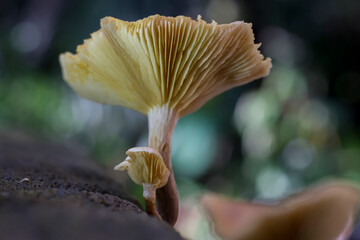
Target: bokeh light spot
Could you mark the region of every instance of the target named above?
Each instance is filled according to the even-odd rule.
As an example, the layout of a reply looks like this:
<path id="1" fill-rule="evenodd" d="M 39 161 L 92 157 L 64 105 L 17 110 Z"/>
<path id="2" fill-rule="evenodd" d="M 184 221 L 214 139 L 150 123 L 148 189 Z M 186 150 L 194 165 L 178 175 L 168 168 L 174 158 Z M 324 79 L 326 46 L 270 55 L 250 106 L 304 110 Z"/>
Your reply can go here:
<path id="1" fill-rule="evenodd" d="M 270 167 L 262 170 L 259 174 L 256 180 L 256 187 L 258 194 L 260 198 L 271 199 L 277 199 L 283 197 L 289 191 L 290 187 L 290 182 L 287 175 L 277 168 Z"/>
<path id="2" fill-rule="evenodd" d="M 273 134 L 270 130 L 270 129 L 265 127 L 251 128 L 249 127 L 245 129 L 242 140 L 242 148 L 245 154 L 250 157 L 253 158 L 261 159 L 268 157 L 271 153 L 274 146 L 274 138 Z"/>
<path id="3" fill-rule="evenodd" d="M 304 104 L 301 108 L 299 114 L 300 122 L 301 126 L 306 130 L 310 130 L 309 131 L 317 129 L 325 128 L 329 122 L 330 118 L 330 114 L 328 109 L 327 108 L 324 104 L 317 100 L 311 100 Z"/>
<path id="4" fill-rule="evenodd" d="M 306 140 L 302 139 L 294 139 L 287 144 L 283 151 L 282 156 L 286 164 L 290 167 L 294 169 L 301 170 L 306 168 L 312 161 L 314 157 L 314 151 L 312 147 Z"/>
<path id="5" fill-rule="evenodd" d="M 236 2 L 232 0 L 211 0 L 208 5 L 206 9 L 206 13 L 208 17 L 215 20 L 219 23 L 227 23 L 238 20 L 237 19 L 239 14 L 239 8 Z"/>
<path id="6" fill-rule="evenodd" d="M 208 169 L 214 159 L 214 156 L 217 150 L 216 139 L 216 133 L 211 123 L 205 118 L 193 116 L 189 116 L 181 120 L 180 120 L 174 132 L 172 143 L 172 152 L 173 158 L 172 160 L 174 168 L 178 176 L 186 176 L 192 178 L 198 177 Z"/>
<path id="7" fill-rule="evenodd" d="M 41 37 L 41 32 L 39 26 L 29 21 L 25 21 L 20 23 L 13 28 L 11 32 L 11 42 L 13 46 L 16 50 L 20 52 L 27 53 L 34 51 L 40 45 L 42 36 Z"/>

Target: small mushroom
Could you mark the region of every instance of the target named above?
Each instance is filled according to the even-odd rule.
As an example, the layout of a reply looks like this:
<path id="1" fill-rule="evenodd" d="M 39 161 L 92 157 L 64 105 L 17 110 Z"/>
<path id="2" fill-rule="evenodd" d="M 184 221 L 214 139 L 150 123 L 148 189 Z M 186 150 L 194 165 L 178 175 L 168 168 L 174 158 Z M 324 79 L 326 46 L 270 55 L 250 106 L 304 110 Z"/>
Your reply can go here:
<path id="1" fill-rule="evenodd" d="M 261 240 L 265 239 L 270 240 L 311 240 L 348 239 L 352 231 L 353 225 L 359 205 L 360 195 L 359 189 L 349 184 L 339 183 L 328 183 L 313 187 L 301 193 L 292 196 L 275 205 L 265 205 L 233 200 L 217 195 L 207 195 L 203 197 L 202 204 L 205 208 L 214 224 L 215 230 L 222 239 L 229 240 Z"/>
<path id="2" fill-rule="evenodd" d="M 197 110 L 209 100 L 229 89 L 268 75 L 271 67 L 271 59 L 265 59 L 258 49 L 260 45 L 254 43 L 254 37 L 251 24 L 240 21 L 218 25 L 214 20 L 209 24 L 202 20 L 200 15 L 196 21 L 184 16 L 170 17 L 155 15 L 132 23 L 110 17 L 106 17 L 101 20 L 101 29 L 91 35 L 90 39 L 84 41 L 84 45 L 78 46 L 76 55 L 67 52 L 60 55 L 63 76 L 66 81 L 80 96 L 100 103 L 124 106 L 148 115 L 149 129 L 148 146 L 158 150 L 170 172 L 169 182 L 163 187 L 158 190 L 158 203 L 159 211 L 163 219 L 172 225 L 177 221 L 179 206 L 178 194 L 171 163 L 171 136 L 178 119 Z"/>
<path id="3" fill-rule="evenodd" d="M 168 169 L 167 169 L 161 156 L 155 149 L 148 147 L 136 147 L 128 150 L 126 153 L 128 156 L 123 162 L 114 167 L 114 170 L 127 171 L 131 179 L 137 184 L 143 186 L 143 198 L 144 196 L 146 210 L 149 215 L 153 215 L 161 219 L 161 217 L 158 213 L 156 209 L 156 189 L 163 187 L 167 183 L 170 173 Z"/>

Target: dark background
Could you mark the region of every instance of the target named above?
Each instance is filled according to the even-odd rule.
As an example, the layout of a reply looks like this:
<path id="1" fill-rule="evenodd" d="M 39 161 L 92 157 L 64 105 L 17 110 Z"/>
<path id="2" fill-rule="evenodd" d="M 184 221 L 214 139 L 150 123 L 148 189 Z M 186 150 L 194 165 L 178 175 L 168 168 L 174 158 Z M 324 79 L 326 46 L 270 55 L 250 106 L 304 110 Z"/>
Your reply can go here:
<path id="1" fill-rule="evenodd" d="M 191 206 L 204 191 L 214 191 L 231 196 L 261 201 L 279 199 L 310 184 L 329 178 L 347 179 L 356 182 L 360 182 L 360 128 L 360 65 L 358 60 L 360 51 L 360 0 L 278 0 L 272 1 L 198 0 L 176 1 L 152 0 L 96 1 L 34 0 L 30 1 L 0 0 L 0 130 L 7 132 L 25 132 L 63 144 L 82 155 L 90 155 L 97 161 L 110 168 L 125 158 L 125 151 L 130 147 L 147 145 L 147 121 L 145 116 L 122 107 L 104 106 L 77 97 L 62 80 L 58 57 L 60 53 L 67 51 L 75 52 L 76 46 L 99 28 L 99 22 L 102 17 L 109 16 L 131 21 L 143 18 L 156 13 L 169 16 L 186 15 L 195 19 L 199 13 L 204 20 L 225 23 L 240 20 L 253 23 L 256 42 L 262 42 L 261 52 L 273 60 L 273 68 L 269 77 L 229 91 L 213 99 L 197 112 L 180 120 L 173 137 L 173 163 L 185 212 L 192 212 Z M 187 224 L 198 224 L 198 230 L 191 233 L 186 224 L 179 224 L 179 229 L 186 235 L 208 239 L 207 227 L 200 216 L 190 214 L 192 220 L 187 220 Z M 131 193 L 141 197 L 141 188 L 132 184 L 123 174 L 121 180 L 126 182 Z"/>

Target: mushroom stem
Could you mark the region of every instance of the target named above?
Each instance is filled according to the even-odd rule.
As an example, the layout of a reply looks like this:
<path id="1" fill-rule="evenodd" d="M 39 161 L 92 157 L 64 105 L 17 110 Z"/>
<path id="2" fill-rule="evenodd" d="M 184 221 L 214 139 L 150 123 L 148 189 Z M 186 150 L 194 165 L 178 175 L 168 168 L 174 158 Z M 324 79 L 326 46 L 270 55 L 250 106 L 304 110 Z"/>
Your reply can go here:
<path id="1" fill-rule="evenodd" d="M 157 106 L 153 108 L 148 112 L 149 126 L 149 131 L 148 146 L 153 148 L 157 150 L 161 155 L 163 159 L 166 166 L 170 172 L 170 176 L 168 182 L 164 187 L 157 189 L 157 193 L 158 207 L 161 217 L 172 226 L 176 223 L 178 217 L 179 205 L 179 200 L 177 188 L 174 176 L 172 169 L 171 160 L 171 136 L 178 119 L 176 112 L 170 107 L 166 104 L 162 106 Z"/>
<path id="2" fill-rule="evenodd" d="M 143 185 L 143 196 L 145 201 L 145 205 L 146 211 L 149 215 L 154 216 L 161 220 L 162 219 L 158 212 L 157 213 L 156 204 L 156 189 L 154 185 L 153 184 L 145 183 Z"/>

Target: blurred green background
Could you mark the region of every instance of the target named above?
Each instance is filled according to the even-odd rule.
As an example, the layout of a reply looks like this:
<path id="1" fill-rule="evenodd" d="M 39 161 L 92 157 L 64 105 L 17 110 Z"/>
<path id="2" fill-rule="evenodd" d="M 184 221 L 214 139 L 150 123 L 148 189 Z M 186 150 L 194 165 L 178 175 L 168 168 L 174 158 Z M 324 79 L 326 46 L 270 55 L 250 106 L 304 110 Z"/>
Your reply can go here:
<path id="1" fill-rule="evenodd" d="M 62 79 L 58 58 L 59 54 L 66 51 L 75 52 L 76 46 L 99 28 L 99 20 L 106 15 L 130 21 L 140 19 L 156 13 L 169 16 L 184 15 L 194 18 L 199 14 L 207 21 L 215 20 L 220 23 L 242 20 L 253 23 L 256 42 L 262 42 L 261 52 L 273 60 L 273 68 L 269 77 L 229 91 L 213 99 L 198 111 L 180 120 L 173 135 L 172 148 L 173 165 L 183 205 L 182 216 L 191 216 L 191 224 L 198 224 L 195 230 L 180 222 L 179 229 L 197 239 L 210 239 L 206 224 L 196 214 L 191 215 L 191 206 L 204 191 L 213 191 L 237 198 L 254 199 L 258 201 L 280 199 L 310 184 L 326 178 L 341 178 L 360 182 L 360 128 L 360 66 L 358 58 L 360 51 L 360 1 L 354 0 L 195 0 L 177 1 L 153 0 L 149 1 L 141 0 L 100 1 L 90 0 L 67 1 L 63 0 L 0 0 L 0 131 L 22 131 L 63 144 L 79 154 L 88 155 L 110 169 L 125 158 L 125 151 L 132 146 L 145 146 L 147 141 L 147 118 L 139 113 L 121 107 L 105 106 L 80 98 L 72 92 Z M 133 185 L 127 178 L 123 177 L 131 193 L 141 198 L 141 187 Z"/>

